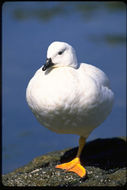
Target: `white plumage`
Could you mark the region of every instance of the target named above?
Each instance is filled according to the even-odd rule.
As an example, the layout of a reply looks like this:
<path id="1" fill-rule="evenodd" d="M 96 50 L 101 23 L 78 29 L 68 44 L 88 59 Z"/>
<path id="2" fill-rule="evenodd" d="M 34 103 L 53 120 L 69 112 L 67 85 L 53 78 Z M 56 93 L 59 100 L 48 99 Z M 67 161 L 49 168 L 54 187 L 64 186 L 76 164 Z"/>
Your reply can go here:
<path id="1" fill-rule="evenodd" d="M 49 47 L 47 53 L 47 58 L 53 63 L 45 69 L 40 68 L 35 74 L 29 83 L 26 92 L 26 97 L 28 104 L 38 121 L 44 126 L 53 131 L 57 133 L 72 134 L 76 134 L 83 137 L 87 138 L 94 128 L 98 126 L 106 119 L 110 112 L 111 112 L 114 98 L 113 92 L 111 90 L 109 85 L 109 81 L 105 73 L 96 67 L 85 63 L 82 63 L 78 66 L 76 55 L 74 50 L 69 44 L 62 42 L 53 42 Z"/>

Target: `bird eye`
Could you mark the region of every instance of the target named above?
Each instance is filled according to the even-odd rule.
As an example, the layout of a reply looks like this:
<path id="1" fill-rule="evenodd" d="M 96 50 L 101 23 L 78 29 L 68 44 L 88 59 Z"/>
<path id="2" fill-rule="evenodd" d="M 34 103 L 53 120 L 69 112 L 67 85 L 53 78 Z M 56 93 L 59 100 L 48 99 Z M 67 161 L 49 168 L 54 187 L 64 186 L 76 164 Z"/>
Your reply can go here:
<path id="1" fill-rule="evenodd" d="M 60 56 L 63 52 L 64 51 L 59 51 L 58 53 Z"/>

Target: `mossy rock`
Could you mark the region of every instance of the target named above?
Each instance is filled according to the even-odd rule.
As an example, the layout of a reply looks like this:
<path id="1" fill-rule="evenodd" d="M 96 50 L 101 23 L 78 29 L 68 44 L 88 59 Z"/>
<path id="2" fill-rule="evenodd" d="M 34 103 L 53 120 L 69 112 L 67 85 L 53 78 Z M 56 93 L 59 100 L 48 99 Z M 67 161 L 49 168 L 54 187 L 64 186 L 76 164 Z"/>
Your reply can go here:
<path id="1" fill-rule="evenodd" d="M 62 186 L 67 186 L 65 187 L 74 186 L 126 186 L 126 168 L 127 164 L 126 149 L 127 151 L 126 138 L 124 137 L 116 137 L 118 138 L 98 139 L 94 140 L 86 143 L 86 145 L 82 153 L 81 158 L 82 165 L 84 165 L 87 171 L 87 175 L 85 178 L 81 178 L 72 172 L 66 172 L 62 170 L 55 168 L 55 165 L 72 160 L 76 155 L 78 147 L 70 149 L 67 149 L 46 154 L 38 157 L 34 159 L 26 165 L 8 174 L 2 176 L 2 182 L 4 186 Z"/>

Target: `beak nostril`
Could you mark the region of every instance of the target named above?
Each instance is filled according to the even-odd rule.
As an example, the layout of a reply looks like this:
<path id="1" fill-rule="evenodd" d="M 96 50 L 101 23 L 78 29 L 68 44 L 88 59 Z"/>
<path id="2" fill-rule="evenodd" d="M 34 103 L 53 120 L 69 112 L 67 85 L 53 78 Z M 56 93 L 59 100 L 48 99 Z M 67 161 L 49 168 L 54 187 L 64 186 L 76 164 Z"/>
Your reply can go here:
<path id="1" fill-rule="evenodd" d="M 47 58 L 46 61 L 46 63 L 48 63 L 52 62 L 51 58 Z"/>

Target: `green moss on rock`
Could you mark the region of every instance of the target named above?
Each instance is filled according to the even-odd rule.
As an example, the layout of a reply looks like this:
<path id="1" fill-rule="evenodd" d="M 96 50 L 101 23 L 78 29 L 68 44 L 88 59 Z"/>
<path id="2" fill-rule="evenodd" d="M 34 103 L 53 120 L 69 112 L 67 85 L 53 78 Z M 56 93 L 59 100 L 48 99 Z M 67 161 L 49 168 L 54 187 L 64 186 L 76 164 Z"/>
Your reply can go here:
<path id="1" fill-rule="evenodd" d="M 125 138 L 113 138 L 109 139 L 97 139 L 93 141 L 87 143 L 82 153 L 81 158 L 82 163 L 85 167 L 87 171 L 87 176 L 82 179 L 73 172 L 66 172 L 62 170 L 55 168 L 55 165 L 61 163 L 69 161 L 75 157 L 78 148 L 67 149 L 60 151 L 53 152 L 36 158 L 26 165 L 8 174 L 2 176 L 2 182 L 4 186 L 62 186 L 68 186 L 66 187 L 73 186 L 125 186 L 126 182 L 126 168 L 127 164 L 126 153 L 127 147 Z"/>

